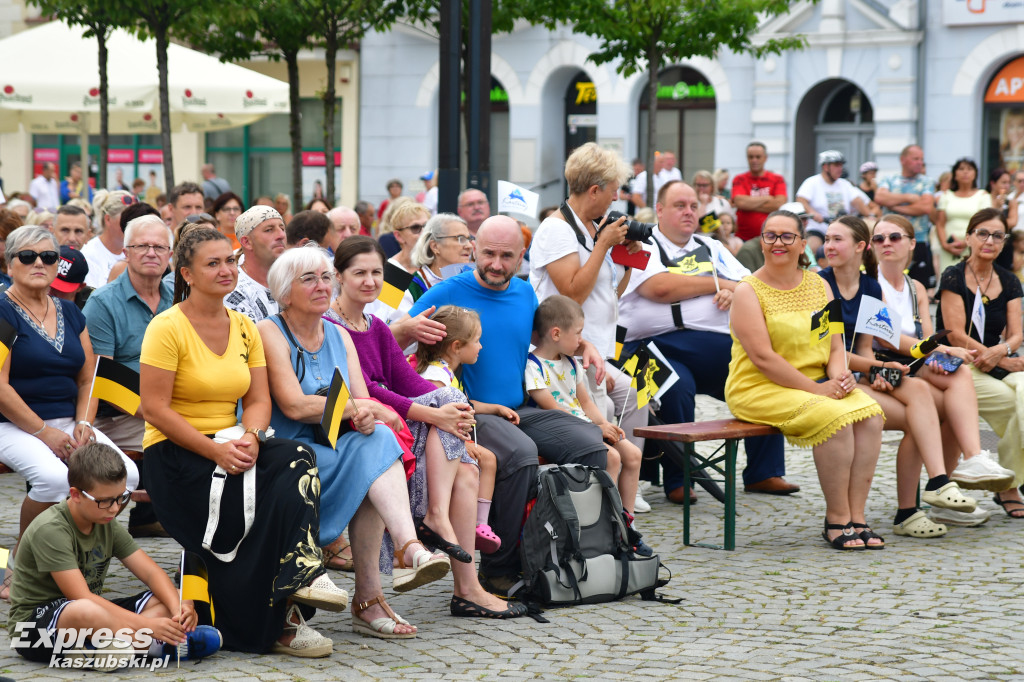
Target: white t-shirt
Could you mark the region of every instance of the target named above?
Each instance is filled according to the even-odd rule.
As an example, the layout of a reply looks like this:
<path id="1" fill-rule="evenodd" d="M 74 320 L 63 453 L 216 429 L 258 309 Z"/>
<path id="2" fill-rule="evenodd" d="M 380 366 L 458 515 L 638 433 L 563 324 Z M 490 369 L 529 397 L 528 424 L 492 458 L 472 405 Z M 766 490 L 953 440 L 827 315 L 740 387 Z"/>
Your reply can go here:
<path id="1" fill-rule="evenodd" d="M 619 304 L 620 317 L 619 324 L 627 328 L 626 341 L 648 338 L 676 330 L 671 304 L 655 302 L 641 296 L 637 289 L 652 276 L 668 272 L 666 266 L 662 263 L 657 246 L 644 244 L 643 248 L 652 254 L 646 269 L 634 271 Z M 703 243 L 710 248 L 719 277 L 737 281 L 750 273 L 719 241 L 705 237 L 692 236 L 683 247 L 670 242 L 655 226 L 652 237 L 662 246 L 668 259 L 674 261 L 695 250 Z M 679 305 L 684 327 L 688 329 L 729 333 L 729 312 L 720 310 L 713 301 L 713 294 L 682 300 Z M 699 276 L 711 277 L 710 272 Z"/>
<path id="2" fill-rule="evenodd" d="M 577 375 L 576 364 L 565 356 L 560 356 L 558 360 L 553 361 L 535 356 L 539 360 L 540 366 L 531 359 L 526 360 L 525 380 L 526 390 L 548 389 L 559 406 L 568 410 L 575 416 L 588 422 L 592 420 L 584 413 L 577 394 L 577 387 L 582 378 Z"/>
<path id="3" fill-rule="evenodd" d="M 422 205 L 430 211 L 431 215 L 435 215 L 437 213 L 438 199 L 438 187 L 435 185 L 428 190 L 424 196 L 422 203 Z"/>
<path id="4" fill-rule="evenodd" d="M 915 313 L 912 303 L 909 286 L 913 286 L 913 280 L 909 283 L 905 280 L 901 291 L 897 291 L 880 272 L 877 277 L 882 291 L 885 303 L 893 308 L 901 317 L 901 333 L 911 336 L 916 336 L 916 327 L 914 319 Z"/>
<path id="5" fill-rule="evenodd" d="M 60 205 L 59 190 L 59 185 L 55 178 L 48 180 L 40 174 L 32 180 L 29 187 L 29 193 L 36 201 L 38 207 L 45 209 L 50 212 L 56 213 Z M 2 195 L 0 195 L 0 200 L 2 200 Z"/>
<path id="6" fill-rule="evenodd" d="M 671 169 L 663 169 L 655 175 L 653 186 L 654 195 L 652 203 L 657 200 L 657 197 L 661 187 L 669 182 L 673 180 L 682 180 L 681 172 L 678 167 L 674 167 Z"/>
<path id="7" fill-rule="evenodd" d="M 587 248 L 579 243 L 570 225 L 565 222 L 559 211 L 543 221 L 534 233 L 530 251 L 530 283 L 535 290 L 539 302 L 559 292 L 547 272 L 546 266 L 570 254 L 578 254 L 581 267 L 592 255 L 594 241 L 582 226 L 582 221 L 573 213 Z M 594 345 L 603 357 L 609 358 L 614 355 L 616 324 L 618 320 L 618 297 L 616 291 L 619 282 L 625 273 L 625 267 L 613 264 L 609 251 L 605 256 L 594 287 L 582 306 L 585 318 L 583 333 L 583 338 Z"/>
<path id="8" fill-rule="evenodd" d="M 644 203 L 647 204 L 646 192 L 647 182 L 647 170 L 641 172 L 630 182 L 630 192 L 633 194 L 639 194 Z"/>
<path id="9" fill-rule="evenodd" d="M 866 205 L 870 200 L 864 192 L 844 178 L 840 178 L 831 184 L 827 183 L 820 173 L 805 179 L 797 191 L 796 196 L 807 200 L 813 210 L 825 217 L 835 218 L 842 213 L 850 213 L 853 199 L 860 198 Z M 827 224 L 809 219 L 807 228 L 823 233 L 827 230 Z"/>
<path id="10" fill-rule="evenodd" d="M 106 284 L 112 267 L 118 262 L 125 259 L 123 252 L 115 254 L 109 251 L 97 235 L 81 247 L 81 252 L 86 258 L 89 268 L 85 281 L 86 286 L 97 288 Z"/>

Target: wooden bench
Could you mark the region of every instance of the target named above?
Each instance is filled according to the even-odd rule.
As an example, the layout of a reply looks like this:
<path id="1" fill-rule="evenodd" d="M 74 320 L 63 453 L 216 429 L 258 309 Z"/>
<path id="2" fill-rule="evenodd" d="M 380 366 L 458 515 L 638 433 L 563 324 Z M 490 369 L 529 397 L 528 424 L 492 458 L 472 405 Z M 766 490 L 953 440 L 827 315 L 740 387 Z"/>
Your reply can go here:
<path id="1" fill-rule="evenodd" d="M 736 478 L 736 459 L 739 440 L 747 437 L 772 435 L 780 432 L 774 427 L 750 423 L 732 419 L 719 420 L 634 428 L 634 435 L 648 439 L 681 442 L 688 456 L 683 458 L 684 487 L 690 489 L 693 465 L 692 461 L 696 459 L 697 467 L 716 472 L 722 479 L 725 491 L 724 510 L 724 549 L 730 551 L 735 550 Z M 724 441 L 710 456 L 704 456 L 696 451 L 693 443 L 716 440 Z M 688 495 L 683 503 L 684 527 L 684 545 L 690 545 L 690 501 Z M 694 545 L 722 550 L 723 546 L 698 543 Z"/>

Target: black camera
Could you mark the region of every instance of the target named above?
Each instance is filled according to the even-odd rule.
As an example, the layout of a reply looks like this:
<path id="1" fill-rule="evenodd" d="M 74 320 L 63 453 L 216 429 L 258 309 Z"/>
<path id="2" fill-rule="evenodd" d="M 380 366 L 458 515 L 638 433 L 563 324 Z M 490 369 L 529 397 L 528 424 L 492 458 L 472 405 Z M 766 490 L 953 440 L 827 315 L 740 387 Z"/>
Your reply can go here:
<path id="1" fill-rule="evenodd" d="M 625 224 L 627 228 L 625 240 L 638 241 L 650 244 L 650 239 L 653 233 L 654 224 L 646 223 L 628 219 L 628 216 L 618 211 L 612 211 L 607 214 L 605 224 L 611 224 L 623 217 L 627 217 Z"/>

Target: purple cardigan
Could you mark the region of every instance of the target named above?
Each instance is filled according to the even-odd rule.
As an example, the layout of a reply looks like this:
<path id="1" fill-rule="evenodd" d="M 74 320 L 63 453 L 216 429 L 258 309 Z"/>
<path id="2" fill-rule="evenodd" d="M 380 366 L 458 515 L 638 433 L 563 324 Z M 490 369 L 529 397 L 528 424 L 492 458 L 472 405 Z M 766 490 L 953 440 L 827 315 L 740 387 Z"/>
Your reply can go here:
<path id="1" fill-rule="evenodd" d="M 405 419 L 414 398 L 436 390 L 436 386 L 423 378 L 409 365 L 388 326 L 377 317 L 369 315 L 370 324 L 366 332 L 353 331 L 345 326 L 353 341 L 370 396 L 391 407 Z M 340 324 L 330 316 L 331 311 L 323 318 L 335 324 Z"/>

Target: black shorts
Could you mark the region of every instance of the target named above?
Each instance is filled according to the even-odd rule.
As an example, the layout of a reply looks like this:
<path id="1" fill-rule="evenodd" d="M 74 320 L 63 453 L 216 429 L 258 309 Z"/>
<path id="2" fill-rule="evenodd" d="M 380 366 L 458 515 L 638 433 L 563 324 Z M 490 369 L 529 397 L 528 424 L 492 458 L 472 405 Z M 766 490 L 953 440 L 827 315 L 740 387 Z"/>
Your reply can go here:
<path id="1" fill-rule="evenodd" d="M 53 643 L 57 629 L 57 621 L 64 608 L 73 601 L 62 597 L 45 604 L 35 607 L 33 617 L 28 628 L 23 628 L 22 633 L 18 639 L 19 646 L 15 647 L 19 654 L 29 660 L 42 663 L 50 663 L 54 654 Z M 108 601 L 120 607 L 138 614 L 144 609 L 154 594 L 148 590 L 132 596 L 112 599 Z M 43 632 L 47 635 L 44 642 Z"/>

